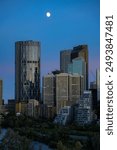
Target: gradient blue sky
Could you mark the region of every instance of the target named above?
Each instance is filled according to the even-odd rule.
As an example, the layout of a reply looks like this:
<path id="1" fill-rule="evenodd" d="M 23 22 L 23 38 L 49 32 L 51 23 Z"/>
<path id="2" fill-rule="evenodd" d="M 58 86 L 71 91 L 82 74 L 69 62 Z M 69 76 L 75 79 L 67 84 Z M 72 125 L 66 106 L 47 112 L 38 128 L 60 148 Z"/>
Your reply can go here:
<path id="1" fill-rule="evenodd" d="M 24 40 L 37 40 L 41 42 L 41 76 L 49 72 L 54 69 L 59 69 L 59 54 L 60 50 L 69 49 L 80 44 L 88 44 L 89 50 L 89 67 L 90 81 L 95 79 L 94 75 L 97 67 L 99 69 L 100 47 L 100 5 L 99 0 L 0 0 L 0 79 L 2 79 L 4 83 L 3 94 L 3 98 L 6 100 L 10 98 L 14 98 L 14 81 L 15 83 L 14 76 L 14 65 L 15 57 L 14 59 L 15 53 L 15 41 Z M 52 15 L 49 19 L 45 15 L 47 11 L 50 11 Z"/>

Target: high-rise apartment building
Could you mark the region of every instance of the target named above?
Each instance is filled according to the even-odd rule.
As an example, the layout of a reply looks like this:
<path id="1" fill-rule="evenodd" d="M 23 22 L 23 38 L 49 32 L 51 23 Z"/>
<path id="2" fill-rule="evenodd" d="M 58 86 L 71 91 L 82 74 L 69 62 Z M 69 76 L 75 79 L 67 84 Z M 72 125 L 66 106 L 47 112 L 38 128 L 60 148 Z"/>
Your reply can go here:
<path id="1" fill-rule="evenodd" d="M 88 89 L 88 46 L 86 45 L 80 45 L 75 47 L 74 47 L 71 53 L 71 61 L 76 58 L 80 57 L 84 58 L 84 59 L 86 63 L 86 89 Z"/>
<path id="2" fill-rule="evenodd" d="M 55 106 L 55 76 L 53 74 L 49 74 L 45 76 L 44 76 L 42 81 L 43 89 L 43 103 L 49 106 Z"/>
<path id="3" fill-rule="evenodd" d="M 54 106 L 56 107 L 56 111 L 57 115 L 59 113 L 61 108 L 65 106 L 70 106 L 74 104 L 79 100 L 81 95 L 83 94 L 84 88 L 84 80 L 83 76 L 81 76 L 77 74 L 59 73 L 60 74 L 52 75 L 54 74 L 49 74 L 43 77 L 43 103 L 48 106 Z"/>
<path id="4" fill-rule="evenodd" d="M 60 109 L 65 106 L 66 106 L 67 100 L 68 102 L 69 94 L 69 90 L 68 92 L 69 86 L 69 75 L 66 73 L 60 73 L 62 74 L 57 74 L 56 77 L 56 105 L 57 113 L 59 113 Z"/>
<path id="5" fill-rule="evenodd" d="M 89 124 L 92 122 L 92 95 L 91 91 L 84 91 L 83 95 L 80 99 L 78 103 L 79 104 L 75 106 L 74 116 L 75 122 L 76 122 L 80 125 Z"/>
<path id="6" fill-rule="evenodd" d="M 3 82 L 4 81 L 0 80 L 0 104 L 1 106 L 3 102 L 2 101 L 3 88 Z"/>
<path id="7" fill-rule="evenodd" d="M 69 74 L 69 101 L 73 102 L 73 104 L 77 102 L 80 98 L 80 97 L 83 93 L 84 89 L 84 80 L 83 76 L 81 76 L 77 74 Z"/>
<path id="8" fill-rule="evenodd" d="M 35 41 L 20 41 L 15 43 L 15 99 L 19 101 L 27 100 L 32 99 L 34 99 L 39 100 L 40 98 L 40 43 Z"/>
<path id="9" fill-rule="evenodd" d="M 60 52 L 60 68 L 61 72 L 66 73 L 68 72 L 68 64 L 72 63 L 71 62 L 71 50 L 64 50 Z"/>
<path id="10" fill-rule="evenodd" d="M 56 103 L 57 113 L 59 113 L 60 109 L 63 107 L 68 105 L 68 106 L 76 103 L 76 100 L 77 102 L 82 94 L 83 94 L 84 88 L 83 84 L 84 80 L 82 76 L 75 74 L 62 73 L 57 75 L 56 76 Z"/>
<path id="11" fill-rule="evenodd" d="M 77 74 L 81 75 L 82 77 L 83 75 L 84 81 L 84 88 L 86 91 L 86 64 L 85 60 L 81 57 L 78 57 L 74 59 L 73 58 L 72 63 L 71 62 L 68 66 L 68 73 Z"/>

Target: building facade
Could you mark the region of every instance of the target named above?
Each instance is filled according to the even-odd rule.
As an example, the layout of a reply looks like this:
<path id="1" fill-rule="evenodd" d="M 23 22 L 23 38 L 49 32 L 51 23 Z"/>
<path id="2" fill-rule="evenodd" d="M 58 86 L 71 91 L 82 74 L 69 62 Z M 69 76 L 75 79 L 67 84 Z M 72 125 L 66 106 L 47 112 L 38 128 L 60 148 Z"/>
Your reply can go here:
<path id="1" fill-rule="evenodd" d="M 92 95 L 91 91 L 84 91 L 83 95 L 76 106 L 75 105 L 74 117 L 76 118 L 74 118 L 76 123 L 80 125 L 90 124 L 92 121 Z"/>
<path id="2" fill-rule="evenodd" d="M 4 104 L 3 103 L 2 101 L 3 89 L 3 82 L 4 81 L 0 80 L 0 105 Z"/>
<path id="3" fill-rule="evenodd" d="M 86 91 L 86 64 L 85 60 L 81 57 L 79 57 L 74 59 L 73 58 L 72 63 L 71 62 L 68 66 L 68 73 L 77 74 L 78 74 L 82 76 L 83 76 L 84 80 L 84 88 Z"/>
<path id="4" fill-rule="evenodd" d="M 39 100 L 40 98 L 40 43 L 35 41 L 20 41 L 15 43 L 15 99 L 19 101 L 29 100 L 30 99 L 34 99 Z"/>
<path id="5" fill-rule="evenodd" d="M 11 113 L 15 113 L 15 111 L 16 101 L 13 99 L 9 99 L 8 102 L 8 111 Z"/>
<path id="6" fill-rule="evenodd" d="M 56 104 L 57 114 L 58 114 L 61 108 L 65 106 L 66 106 L 66 104 L 69 98 L 69 91 L 68 90 L 69 86 L 69 82 L 68 78 L 69 80 L 69 75 L 66 73 L 63 73 L 56 75 Z"/>
<path id="7" fill-rule="evenodd" d="M 71 122 L 73 118 L 73 116 L 72 107 L 70 106 L 63 106 L 65 107 L 61 108 L 60 113 L 55 117 L 54 122 L 56 124 L 65 125 Z"/>
<path id="8" fill-rule="evenodd" d="M 45 76 L 44 76 L 42 81 L 43 93 L 43 103 L 46 105 L 51 106 L 55 106 L 55 93 L 56 95 L 55 90 L 55 76 L 53 74 L 49 74 Z"/>
<path id="9" fill-rule="evenodd" d="M 70 101 L 74 102 L 71 104 L 77 103 L 75 102 L 79 101 L 80 97 L 83 93 L 84 89 L 84 80 L 83 76 L 81 76 L 77 74 L 69 74 L 69 101 Z"/>
<path id="10" fill-rule="evenodd" d="M 70 106 L 74 104 L 79 100 L 81 95 L 83 94 L 84 88 L 83 84 L 84 82 L 83 76 L 81 76 L 77 74 L 70 74 L 66 73 L 63 73 L 56 75 L 56 102 L 57 114 L 58 114 L 61 108 L 65 106 Z"/>
<path id="11" fill-rule="evenodd" d="M 16 101 L 16 105 L 15 109 L 16 115 L 18 113 L 22 114 L 27 115 L 27 107 L 28 101 L 24 100 L 26 101 L 22 101 L 22 99 L 20 102 Z"/>
<path id="12" fill-rule="evenodd" d="M 38 111 L 39 101 L 38 100 L 30 99 L 29 101 L 28 99 L 27 110 L 27 114 L 28 116 L 36 118 L 38 115 Z"/>
<path id="13" fill-rule="evenodd" d="M 52 75 L 54 74 L 49 74 L 43 77 L 43 103 L 49 107 L 56 107 L 56 114 L 59 114 L 61 108 L 65 106 L 71 106 L 75 104 L 80 98 L 80 97 L 83 93 L 84 89 L 84 80 L 83 76 L 81 76 L 77 74 L 59 73 L 60 74 Z"/>
<path id="14" fill-rule="evenodd" d="M 68 72 L 68 64 L 72 63 L 71 62 L 71 50 L 64 50 L 60 52 L 60 68 L 61 72 L 66 73 Z"/>
<path id="15" fill-rule="evenodd" d="M 80 45 L 75 47 L 74 47 L 71 53 L 71 61 L 76 58 L 81 57 L 85 60 L 86 66 L 86 89 L 88 89 L 88 45 Z"/>
<path id="16" fill-rule="evenodd" d="M 96 81 L 92 81 L 91 83 L 90 81 L 90 89 L 97 89 Z"/>

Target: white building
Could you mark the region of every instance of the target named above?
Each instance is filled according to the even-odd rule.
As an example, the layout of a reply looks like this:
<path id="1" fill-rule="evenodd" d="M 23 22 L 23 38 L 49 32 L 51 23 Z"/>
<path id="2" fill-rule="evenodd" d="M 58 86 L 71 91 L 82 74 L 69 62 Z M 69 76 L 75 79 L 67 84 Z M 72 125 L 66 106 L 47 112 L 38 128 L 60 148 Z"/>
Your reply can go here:
<path id="1" fill-rule="evenodd" d="M 49 106 L 55 106 L 55 76 L 53 74 L 49 74 L 44 76 L 42 81 L 43 85 L 43 103 Z"/>

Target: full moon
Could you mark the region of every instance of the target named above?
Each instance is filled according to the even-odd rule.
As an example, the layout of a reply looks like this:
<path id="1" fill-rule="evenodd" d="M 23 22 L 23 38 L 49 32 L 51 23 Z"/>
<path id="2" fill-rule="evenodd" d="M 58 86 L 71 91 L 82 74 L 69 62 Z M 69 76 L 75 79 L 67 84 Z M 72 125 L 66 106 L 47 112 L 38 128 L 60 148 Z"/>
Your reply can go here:
<path id="1" fill-rule="evenodd" d="M 46 16 L 49 17 L 51 16 L 51 13 L 50 12 L 46 12 Z"/>

